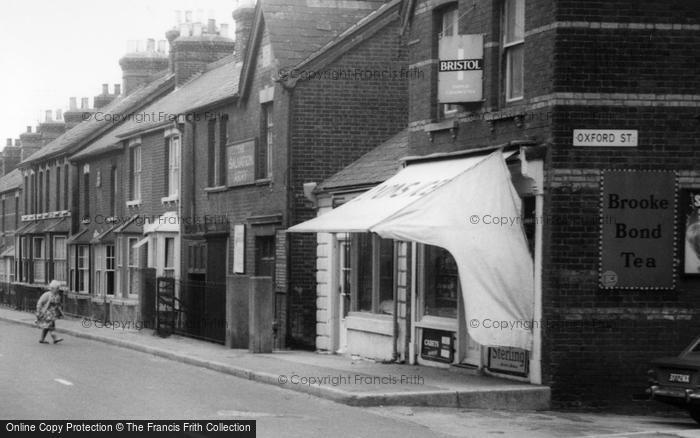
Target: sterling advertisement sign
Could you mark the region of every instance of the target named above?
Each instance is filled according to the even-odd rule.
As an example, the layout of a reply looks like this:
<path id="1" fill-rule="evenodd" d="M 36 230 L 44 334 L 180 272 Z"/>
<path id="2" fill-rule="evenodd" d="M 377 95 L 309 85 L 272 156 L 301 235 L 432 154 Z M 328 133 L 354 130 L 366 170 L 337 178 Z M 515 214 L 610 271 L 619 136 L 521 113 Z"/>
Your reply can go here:
<path id="1" fill-rule="evenodd" d="M 438 99 L 440 103 L 452 103 L 475 102 L 482 100 L 483 76 L 483 34 L 469 35 L 443 36 L 439 43 L 438 86 Z"/>
<path id="2" fill-rule="evenodd" d="M 603 175 L 601 198 L 600 284 L 603 289 L 673 289 L 675 285 L 674 261 L 675 257 L 676 191 L 676 176 L 675 172 L 655 171 L 605 171 Z"/>

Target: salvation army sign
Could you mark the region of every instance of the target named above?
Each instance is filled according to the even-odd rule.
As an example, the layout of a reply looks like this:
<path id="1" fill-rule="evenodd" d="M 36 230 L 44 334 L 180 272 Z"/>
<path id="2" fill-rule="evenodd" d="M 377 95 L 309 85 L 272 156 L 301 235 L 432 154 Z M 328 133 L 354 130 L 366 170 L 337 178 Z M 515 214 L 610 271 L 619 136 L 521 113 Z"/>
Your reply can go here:
<path id="1" fill-rule="evenodd" d="M 454 103 L 482 101 L 483 77 L 483 34 L 470 35 L 443 36 L 439 43 L 438 82 L 438 102 L 443 103 Z"/>
<path id="2" fill-rule="evenodd" d="M 655 171 L 605 171 L 602 178 L 601 204 L 600 267 L 599 265 L 600 286 L 605 289 L 673 289 L 675 285 L 674 265 L 675 249 L 676 177 L 675 172 Z"/>

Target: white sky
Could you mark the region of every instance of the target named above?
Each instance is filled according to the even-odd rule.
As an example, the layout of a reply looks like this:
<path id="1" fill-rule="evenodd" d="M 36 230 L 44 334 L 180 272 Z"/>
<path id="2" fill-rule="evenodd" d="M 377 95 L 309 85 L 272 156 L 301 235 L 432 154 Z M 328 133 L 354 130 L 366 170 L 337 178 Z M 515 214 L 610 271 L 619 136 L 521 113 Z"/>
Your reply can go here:
<path id="1" fill-rule="evenodd" d="M 122 82 L 121 71 L 118 61 L 126 52 L 128 40 L 165 39 L 165 32 L 176 24 L 175 10 L 192 10 L 193 21 L 197 19 L 197 10 L 202 10 L 203 20 L 207 20 L 210 10 L 217 23 L 229 23 L 229 37 L 234 38 L 234 26 L 231 13 L 240 4 L 249 4 L 250 0 L 123 0 L 115 2 L 88 0 L 11 0 L 0 3 L 0 52 L 3 62 L 0 72 L 0 148 L 4 148 L 6 138 L 17 138 L 30 125 L 34 128 L 39 121 L 44 119 L 45 110 L 67 109 L 71 95 L 76 97 L 80 106 L 80 97 L 93 97 L 101 93 L 103 83 L 109 83 L 110 94 L 114 84 Z"/>

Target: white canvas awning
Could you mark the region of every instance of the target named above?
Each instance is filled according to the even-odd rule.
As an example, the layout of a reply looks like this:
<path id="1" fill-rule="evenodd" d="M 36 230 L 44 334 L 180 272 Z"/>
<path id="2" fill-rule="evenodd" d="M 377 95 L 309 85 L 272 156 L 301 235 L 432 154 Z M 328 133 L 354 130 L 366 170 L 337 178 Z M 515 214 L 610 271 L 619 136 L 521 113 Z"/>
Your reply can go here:
<path id="1" fill-rule="evenodd" d="M 438 246 L 447 249 L 453 256 L 458 266 L 470 337 L 482 345 L 503 346 L 531 349 L 534 292 L 533 265 L 520 219 L 520 199 L 512 183 L 503 152 L 499 150 L 486 156 L 482 155 L 443 161 L 431 161 L 409 165 L 390 179 L 337 208 L 316 218 L 290 228 L 290 232 L 374 232 L 383 237 Z"/>
<path id="2" fill-rule="evenodd" d="M 157 218 L 145 222 L 143 226 L 143 233 L 146 234 L 157 232 L 168 233 L 175 233 L 179 232 L 180 226 L 178 214 L 174 211 L 169 211 L 164 213 Z"/>

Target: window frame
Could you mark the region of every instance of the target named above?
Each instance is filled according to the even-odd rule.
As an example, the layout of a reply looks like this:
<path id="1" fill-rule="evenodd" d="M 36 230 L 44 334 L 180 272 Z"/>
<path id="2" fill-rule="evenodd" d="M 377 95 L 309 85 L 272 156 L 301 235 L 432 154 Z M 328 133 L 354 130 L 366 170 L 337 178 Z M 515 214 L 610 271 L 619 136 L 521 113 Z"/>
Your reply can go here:
<path id="1" fill-rule="evenodd" d="M 166 197 L 173 200 L 179 198 L 180 190 L 180 165 L 181 143 L 181 136 L 178 134 L 174 134 L 165 138 L 165 144 L 167 161 L 166 162 L 167 167 L 166 178 Z"/>
<path id="2" fill-rule="evenodd" d="M 53 236 L 52 260 L 53 268 L 53 278 L 60 281 L 66 281 L 67 261 L 68 261 L 67 238 L 66 236 Z M 56 243 L 60 240 L 64 241 L 62 245 L 63 250 L 62 253 L 62 258 L 58 250 L 62 247 Z"/>
<path id="3" fill-rule="evenodd" d="M 359 270 L 360 261 L 359 244 L 361 235 L 367 233 L 351 233 L 349 237 L 343 240 L 350 243 L 350 265 L 349 269 L 350 281 L 350 312 L 362 314 L 391 315 L 390 313 L 382 311 L 381 304 L 382 283 L 381 257 L 382 243 L 389 243 L 391 246 L 391 264 L 390 268 L 391 282 L 391 300 L 396 300 L 397 278 L 397 241 L 390 239 L 383 239 L 373 233 L 370 236 L 370 245 L 371 259 L 370 263 L 371 275 L 371 300 L 370 310 L 360 309 L 360 293 L 359 289 L 360 281 L 360 268 Z M 341 272 L 347 267 L 341 266 Z"/>
<path id="4" fill-rule="evenodd" d="M 142 150 L 141 143 L 136 143 L 129 146 L 129 162 L 130 166 L 129 173 L 129 201 L 132 202 L 137 203 L 141 201 L 142 177 Z"/>
<path id="5" fill-rule="evenodd" d="M 260 142 L 258 142 L 258 150 L 256 154 L 256 179 L 261 180 L 271 179 L 273 174 L 272 167 L 272 152 L 274 140 L 274 101 L 261 103 L 260 122 Z"/>
<path id="6" fill-rule="evenodd" d="M 46 254 L 45 241 L 44 237 L 33 237 L 31 238 L 32 266 L 33 266 L 31 283 L 41 282 L 39 283 L 45 283 L 47 278 L 46 267 Z M 40 249 L 40 254 L 37 254 L 37 242 L 41 242 L 38 248 Z M 38 278 L 37 272 L 41 272 L 43 278 Z"/>
<path id="7" fill-rule="evenodd" d="M 501 31 L 503 79 L 504 95 L 506 104 L 523 100 L 524 98 L 524 70 L 525 64 L 524 60 L 525 18 L 525 0 L 503 0 L 502 8 Z M 511 88 L 513 70 L 512 63 L 512 53 L 518 50 L 523 51 L 522 55 L 522 63 L 520 67 L 520 82 L 521 94 L 517 96 L 511 96 L 512 91 Z M 508 42 L 509 29 L 508 25 L 511 9 L 512 7 L 514 16 L 513 20 L 514 26 L 513 32 L 515 39 Z M 521 35 L 517 35 L 518 20 L 520 17 L 522 26 Z M 522 17 L 517 13 L 522 11 Z M 520 9 L 517 8 L 520 4 Z"/>

